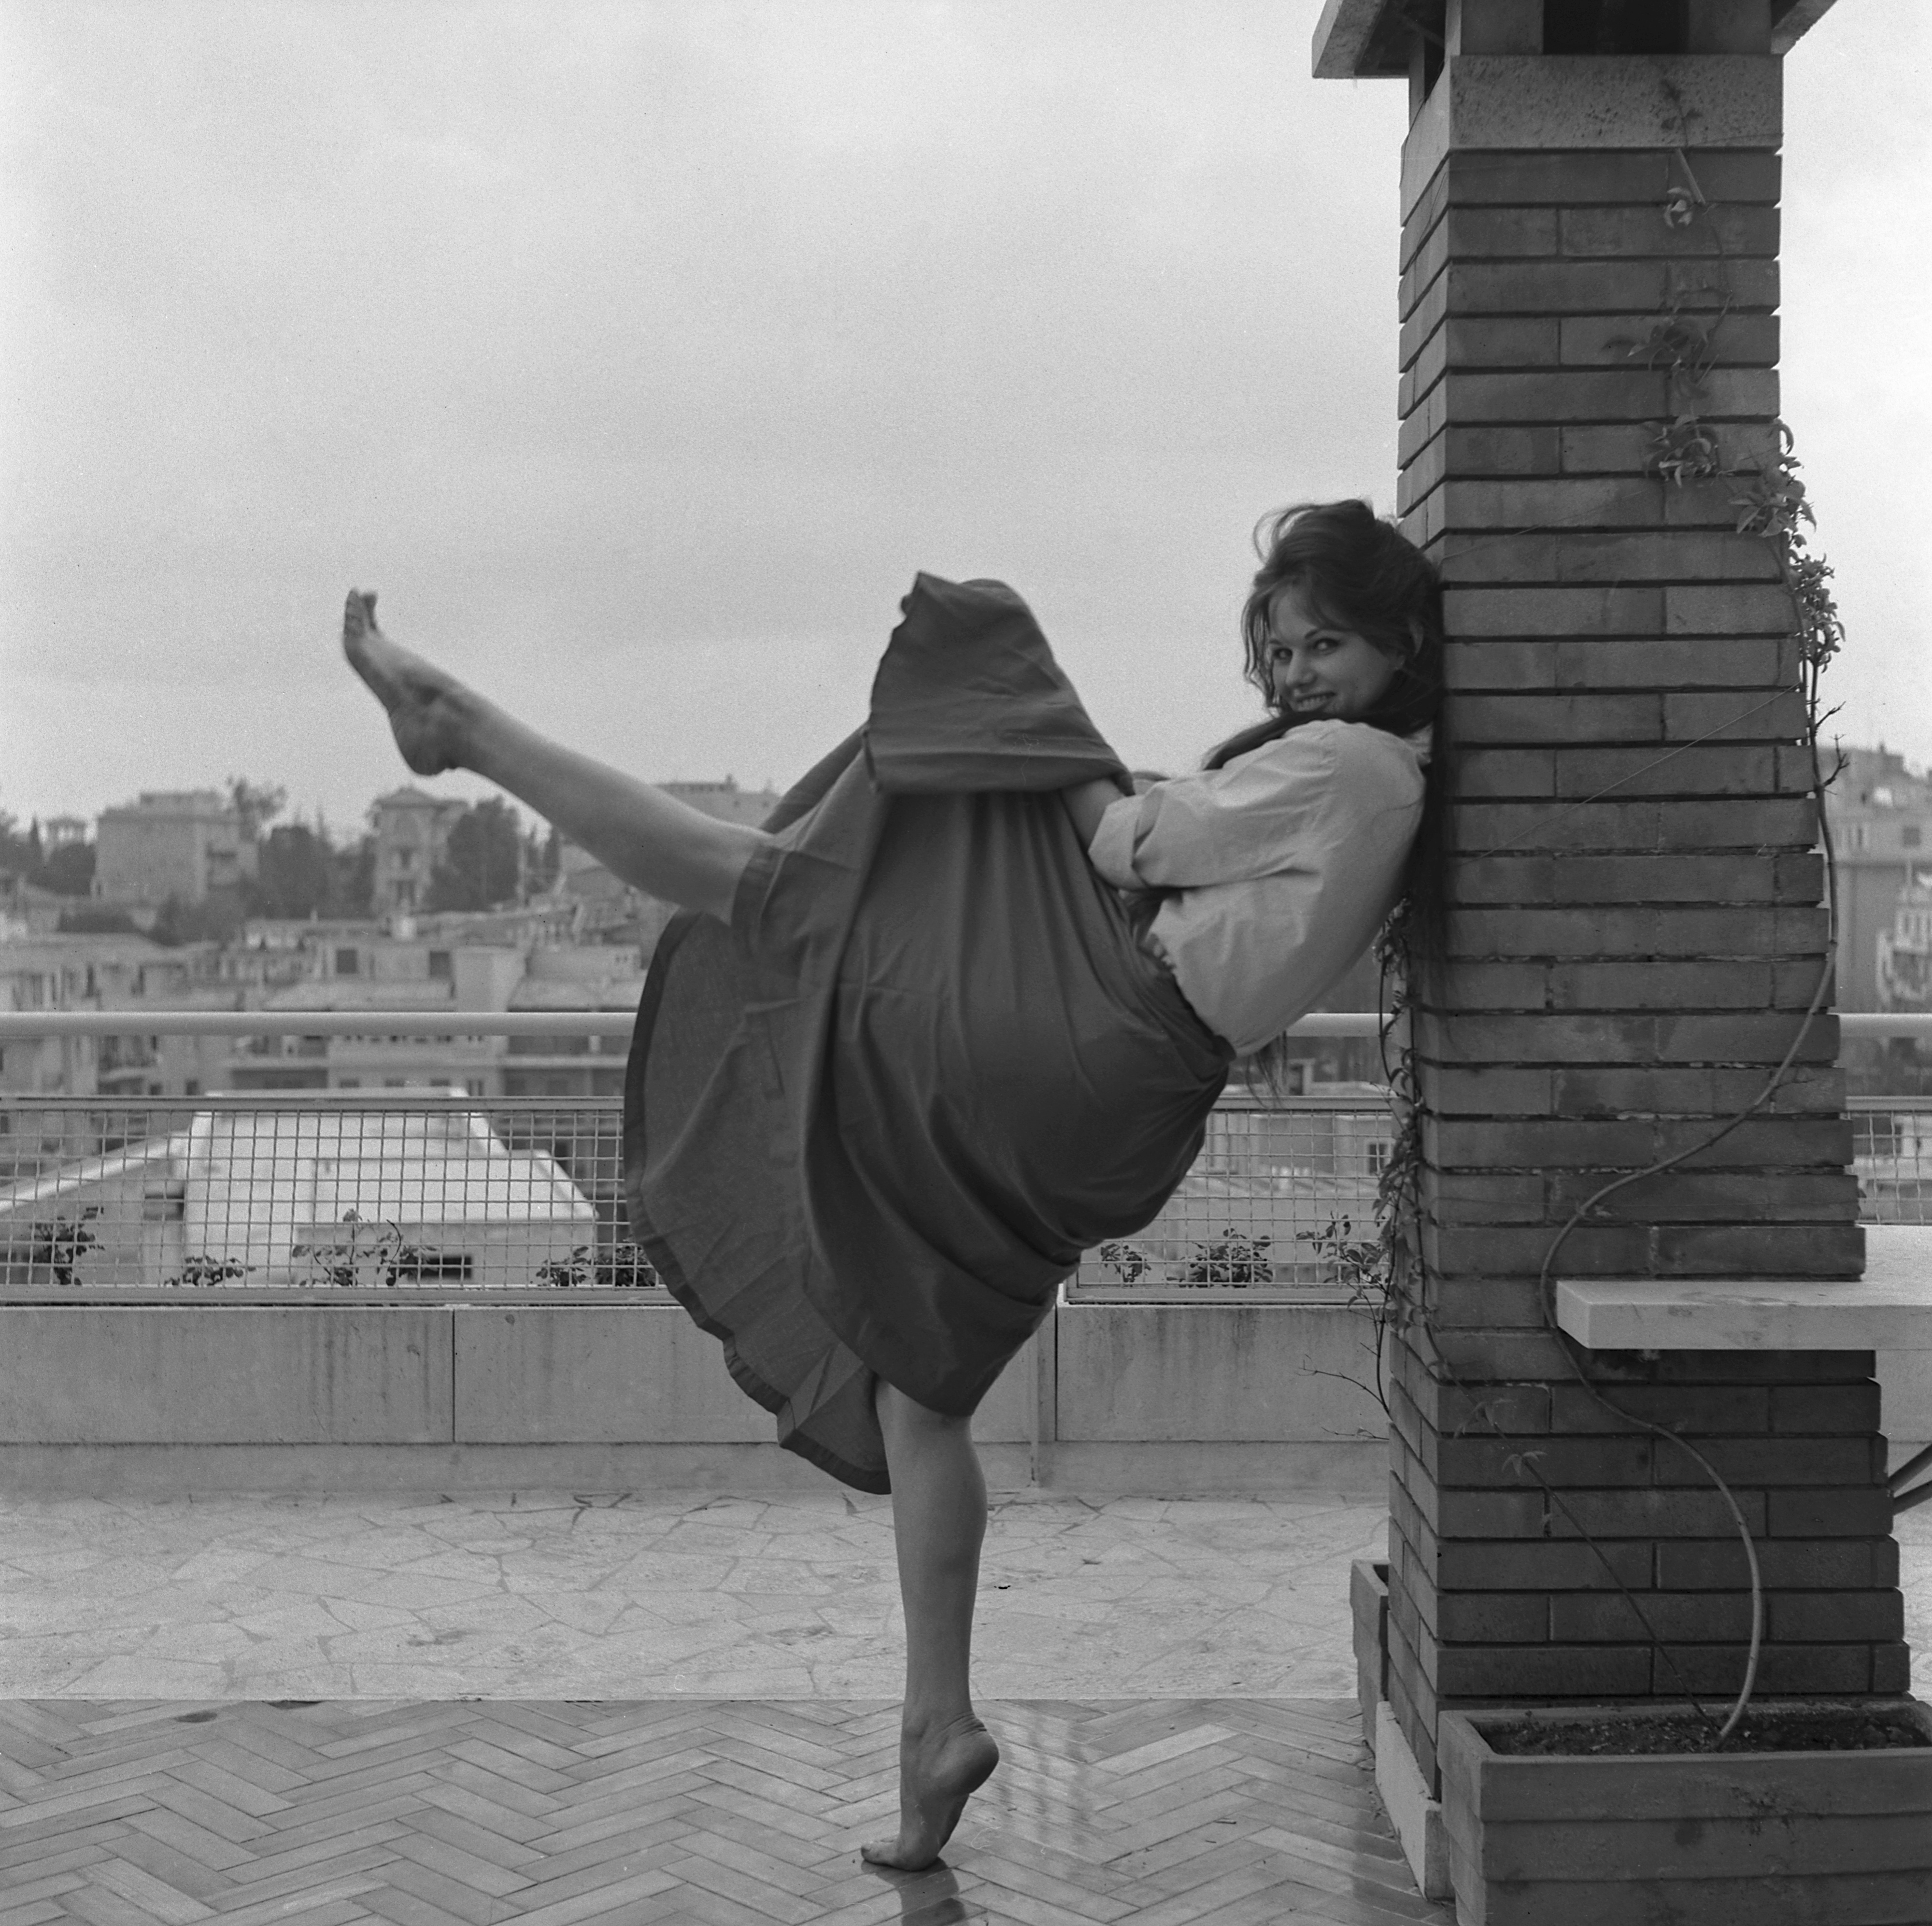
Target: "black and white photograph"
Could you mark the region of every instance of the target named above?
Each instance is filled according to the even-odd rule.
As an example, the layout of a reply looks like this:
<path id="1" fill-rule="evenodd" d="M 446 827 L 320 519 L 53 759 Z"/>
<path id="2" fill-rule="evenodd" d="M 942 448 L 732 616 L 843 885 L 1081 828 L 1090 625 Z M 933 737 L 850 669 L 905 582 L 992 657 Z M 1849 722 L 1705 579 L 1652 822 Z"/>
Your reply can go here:
<path id="1" fill-rule="evenodd" d="M 0 1926 L 1932 1926 L 1932 539 L 1918 478 L 1932 438 L 1932 9 L 1872 0 L 0 0 Z"/>

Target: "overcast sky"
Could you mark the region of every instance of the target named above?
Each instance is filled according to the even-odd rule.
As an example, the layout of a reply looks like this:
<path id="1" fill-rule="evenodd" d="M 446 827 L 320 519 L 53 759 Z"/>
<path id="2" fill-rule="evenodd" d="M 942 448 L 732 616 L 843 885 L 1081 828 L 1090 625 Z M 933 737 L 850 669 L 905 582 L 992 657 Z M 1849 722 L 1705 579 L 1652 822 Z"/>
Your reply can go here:
<path id="1" fill-rule="evenodd" d="M 376 589 L 385 623 L 538 724 L 646 777 L 791 780 L 861 717 L 873 662 L 914 570 L 1007 578 L 1030 599 L 1100 724 L 1132 763 L 1178 768 L 1251 712 L 1232 632 L 1257 515 L 1288 500 L 1354 493 L 1391 506 L 1394 457 L 1396 181 L 1404 89 L 1308 78 L 1316 0 L 520 0 L 0 2 L 0 811 L 88 815 L 142 789 L 268 779 L 344 830 L 405 772 L 335 644 L 345 590 Z M 1787 62 L 1784 392 L 1851 634 L 1830 684 L 1845 736 L 1932 760 L 1932 544 L 1926 530 L 1932 381 L 1925 309 L 1932 186 L 1932 10 L 1919 0 L 1842 0 Z"/>

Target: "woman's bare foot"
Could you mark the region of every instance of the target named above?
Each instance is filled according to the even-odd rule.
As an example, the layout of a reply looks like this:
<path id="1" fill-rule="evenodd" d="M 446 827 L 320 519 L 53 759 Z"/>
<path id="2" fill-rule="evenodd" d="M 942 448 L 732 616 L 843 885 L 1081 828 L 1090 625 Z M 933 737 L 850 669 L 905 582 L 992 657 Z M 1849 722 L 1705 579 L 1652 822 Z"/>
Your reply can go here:
<path id="1" fill-rule="evenodd" d="M 998 1745 L 980 1720 L 968 1714 L 924 1736 L 902 1732 L 901 1746 L 901 1824 L 897 1838 L 863 1846 L 861 1856 L 868 1863 L 900 1870 L 920 1870 L 934 1864 L 955 1828 L 969 1797 L 992 1773 L 1000 1760 Z"/>
<path id="2" fill-rule="evenodd" d="M 347 659 L 386 709 L 398 747 L 410 770 L 427 776 L 462 766 L 468 716 L 473 699 L 464 686 L 422 658 L 383 635 L 374 621 L 375 594 L 352 590 L 347 597 L 344 622 L 344 646 Z"/>

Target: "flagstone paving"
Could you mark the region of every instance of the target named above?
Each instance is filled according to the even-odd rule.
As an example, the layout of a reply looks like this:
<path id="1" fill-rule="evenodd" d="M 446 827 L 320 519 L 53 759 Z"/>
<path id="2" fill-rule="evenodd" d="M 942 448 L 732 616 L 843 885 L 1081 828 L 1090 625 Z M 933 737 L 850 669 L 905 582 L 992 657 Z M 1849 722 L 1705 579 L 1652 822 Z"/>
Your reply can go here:
<path id="1" fill-rule="evenodd" d="M 176 1500 L 0 1497 L 0 1698 L 636 1697 L 673 1693 L 779 1700 L 892 1696 L 901 1685 L 901 1631 L 888 1500 L 848 1496 L 829 1484 L 825 1492 L 772 1498 L 545 1492 L 418 1498 L 226 1495 Z M 1380 1506 L 1325 1502 L 1096 1500 L 1049 1496 L 997 1499 L 988 1535 L 975 1661 L 980 1690 L 990 1697 L 1346 1696 L 1354 1689 L 1346 1600 L 1350 1559 L 1383 1555 L 1386 1520 Z"/>

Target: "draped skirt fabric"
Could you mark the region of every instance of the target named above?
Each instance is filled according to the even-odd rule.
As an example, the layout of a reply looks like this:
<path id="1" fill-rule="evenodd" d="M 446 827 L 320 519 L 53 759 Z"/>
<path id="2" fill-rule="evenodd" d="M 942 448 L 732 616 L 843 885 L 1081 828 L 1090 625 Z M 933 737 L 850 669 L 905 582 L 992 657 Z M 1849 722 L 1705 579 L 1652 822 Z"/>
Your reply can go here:
<path id="1" fill-rule="evenodd" d="M 780 1442 L 860 1490 L 890 1489 L 872 1396 L 879 1378 L 935 1412 L 968 1415 L 1040 1321 L 1084 1249 L 1150 1221 L 1193 1161 L 1230 1056 L 1136 938 L 1121 898 L 1094 872 L 1057 790 L 1122 767 L 1088 719 L 1023 602 L 998 584 L 952 584 L 920 575 L 880 665 L 867 727 L 835 749 L 782 801 L 737 890 L 730 924 L 687 913 L 673 920 L 653 958 L 630 1052 L 625 1110 L 626 1184 L 633 1230 L 666 1283 L 700 1326 L 722 1340 L 734 1378 L 777 1418 Z"/>

